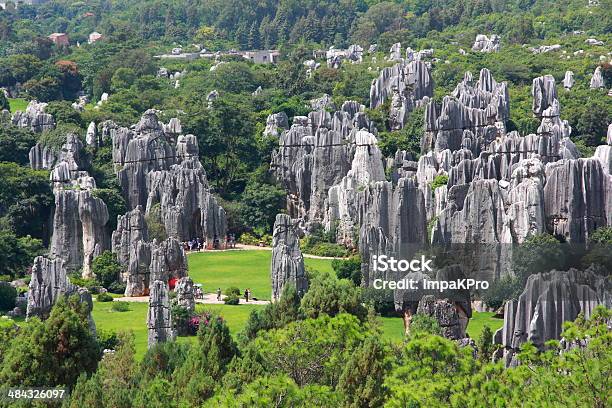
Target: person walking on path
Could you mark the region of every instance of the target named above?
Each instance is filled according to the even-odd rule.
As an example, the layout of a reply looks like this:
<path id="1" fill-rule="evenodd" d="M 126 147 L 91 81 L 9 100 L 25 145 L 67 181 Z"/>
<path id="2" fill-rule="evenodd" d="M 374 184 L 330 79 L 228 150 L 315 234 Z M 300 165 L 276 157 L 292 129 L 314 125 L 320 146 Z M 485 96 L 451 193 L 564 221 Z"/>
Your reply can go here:
<path id="1" fill-rule="evenodd" d="M 217 291 L 217 301 L 221 301 L 221 288 L 218 288 Z"/>
<path id="2" fill-rule="evenodd" d="M 249 300 L 249 298 L 250 292 L 248 288 L 246 290 L 245 288 L 244 295 L 245 301 L 248 302 Z"/>

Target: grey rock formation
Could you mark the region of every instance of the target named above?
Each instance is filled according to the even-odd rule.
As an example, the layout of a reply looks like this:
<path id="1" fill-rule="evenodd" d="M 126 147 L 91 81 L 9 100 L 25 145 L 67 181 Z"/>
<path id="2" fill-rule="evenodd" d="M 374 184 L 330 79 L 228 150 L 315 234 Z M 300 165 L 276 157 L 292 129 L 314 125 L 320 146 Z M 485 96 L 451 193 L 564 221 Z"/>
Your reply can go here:
<path id="1" fill-rule="evenodd" d="M 472 51 L 487 52 L 495 52 L 499 51 L 500 47 L 500 37 L 494 34 L 489 37 L 489 36 L 482 34 L 478 34 L 472 47 Z"/>
<path id="2" fill-rule="evenodd" d="M 466 337 L 465 329 L 467 328 L 468 317 L 460 313 L 464 311 L 458 307 L 453 303 L 446 299 L 435 299 L 434 296 L 429 295 L 424 297 L 419 303 L 416 313 L 426 315 L 435 318 L 439 325 L 443 336 L 449 339 L 458 340 Z"/>
<path id="3" fill-rule="evenodd" d="M 377 131 L 373 124 L 365 115 L 363 106 L 355 102 L 349 101 L 343 104 L 340 110 L 333 113 L 325 111 L 311 112 L 308 117 L 293 117 L 293 124 L 289 130 L 282 133 L 279 139 L 279 149 L 273 153 L 271 166 L 277 178 L 287 190 L 287 202 L 289 215 L 293 218 L 302 218 L 308 226 L 323 222 L 325 214 L 325 203 L 330 187 L 339 184 L 351 167 L 352 158 L 356 150 L 356 135 L 361 129 L 366 130 L 375 135 Z"/>
<path id="4" fill-rule="evenodd" d="M 586 242 L 589 236 L 596 228 L 611 225 L 610 214 L 610 206 L 612 190 L 612 178 L 604 169 L 601 162 L 595 158 L 585 159 L 567 160 L 546 164 L 546 183 L 544 187 L 545 211 L 548 230 L 555 235 L 564 237 L 568 242 L 581 243 Z"/>
<path id="5" fill-rule="evenodd" d="M 264 136 L 268 136 L 279 137 L 280 133 L 281 133 L 289 128 L 288 118 L 285 112 L 281 112 L 274 114 L 269 115 L 266 121 L 266 127 L 263 133 Z"/>
<path id="6" fill-rule="evenodd" d="M 55 121 L 53 116 L 44 112 L 47 105 L 47 103 L 39 103 L 35 100 L 31 100 L 28 105 L 25 112 L 18 111 L 13 115 L 12 120 L 13 125 L 24 128 L 28 128 L 37 133 L 40 133 L 46 130 L 53 130 L 55 127 Z"/>
<path id="7" fill-rule="evenodd" d="M 401 61 L 402 59 L 402 48 L 401 43 L 396 43 L 394 44 L 393 44 L 389 51 L 390 53 L 389 57 L 387 59 L 390 61 Z"/>
<path id="8" fill-rule="evenodd" d="M 474 84 L 470 73 L 466 73 L 463 81 L 457 85 L 452 96 L 445 96 L 441 106 L 437 106 L 433 100 L 429 103 L 425 112 L 425 134 L 421 142 L 421 149 L 423 153 L 433 150 L 437 152 L 447 149 L 454 151 L 466 147 L 476 156 L 501 133 L 505 133 L 505 123 L 509 116 L 509 96 L 506 83 L 496 83 L 488 69 L 482 69 L 479 76 L 479 80 Z"/>
<path id="9" fill-rule="evenodd" d="M 560 44 L 557 44 L 553 45 L 543 45 L 536 47 L 531 47 L 528 49 L 534 53 L 532 54 L 537 54 L 550 52 L 553 51 L 557 51 L 561 49 L 561 45 Z"/>
<path id="10" fill-rule="evenodd" d="M 92 146 L 96 147 L 98 146 L 97 131 L 97 130 L 95 122 L 90 122 L 87 129 L 86 138 L 86 142 L 88 146 Z"/>
<path id="11" fill-rule="evenodd" d="M 598 66 L 595 70 L 590 82 L 590 87 L 591 89 L 595 89 L 604 88 L 605 86 L 605 82 L 602 73 L 601 66 Z"/>
<path id="12" fill-rule="evenodd" d="M 420 272 L 411 272 L 402 278 L 408 281 L 413 281 L 417 289 L 394 289 L 394 302 L 396 311 L 401 313 L 404 320 L 405 333 L 409 333 L 412 319 L 415 314 L 424 314 L 435 318 L 439 324 L 445 337 L 455 340 L 465 338 L 467 325 L 472 313 L 469 290 L 449 290 L 441 292 L 424 288 L 424 280 L 455 281 L 466 278 L 459 265 L 449 265 L 436 271 L 434 278 Z"/>
<path id="13" fill-rule="evenodd" d="M 26 317 L 28 318 L 36 316 L 44 319 L 48 317 L 52 307 L 57 301 L 62 296 L 78 295 L 81 302 L 86 304 L 89 312 L 93 309 L 93 304 L 91 295 L 87 289 L 76 286 L 71 283 L 67 277 L 62 258 L 49 259 L 51 258 L 40 256 L 34 259 L 34 263 L 32 269 L 32 274 L 29 286 Z M 89 320 L 90 329 L 95 333 L 95 325 L 90 313 Z"/>
<path id="14" fill-rule="evenodd" d="M 161 219 L 169 236 L 183 241 L 198 237 L 204 237 L 208 248 L 224 247 L 226 234 L 226 218 L 224 210 L 219 206 L 210 191 L 204 169 L 199 161 L 197 138 L 192 135 L 176 135 L 165 133 L 171 127 L 162 125 L 158 120 L 155 111 L 148 110 L 133 130 L 125 128 L 109 128 L 113 144 L 113 159 L 116 164 L 117 175 L 129 208 L 133 209 L 140 205 L 149 213 L 153 207 L 159 204 L 161 211 Z M 175 132 L 179 126 L 176 122 L 170 129 Z"/>
<path id="15" fill-rule="evenodd" d="M 167 284 L 164 282 L 157 280 L 152 282 L 150 287 L 149 306 L 147 319 L 148 335 L 148 346 L 149 348 L 157 344 L 169 341 L 173 341 L 175 337 L 172 321 Z"/>
<path id="16" fill-rule="evenodd" d="M 403 61 L 393 66 L 384 68 L 381 72 L 378 78 L 373 80 L 370 90 L 370 108 L 375 108 L 383 104 L 392 97 L 390 115 L 390 120 L 392 129 L 401 129 L 404 125 L 410 112 L 416 108 L 427 103 L 430 97 L 433 96 L 433 80 L 431 76 L 430 68 L 423 61 L 417 61 L 405 62 Z"/>
<path id="17" fill-rule="evenodd" d="M 363 283 L 370 287 L 376 278 L 388 279 L 397 279 L 401 276 L 393 276 L 380 271 L 374 271 L 372 263 L 373 256 L 383 255 L 394 256 L 398 259 L 411 259 L 418 251 L 422 249 L 427 241 L 426 210 L 424 195 L 413 179 L 403 178 L 398 181 L 396 188 L 388 181 L 380 181 L 372 183 L 365 187 L 358 198 L 360 207 L 356 224 L 360 225 L 359 240 L 359 249 L 362 260 Z"/>
<path id="18" fill-rule="evenodd" d="M 193 312 L 195 309 L 194 284 L 191 278 L 187 277 L 183 277 L 177 281 L 175 288 L 177 303 L 180 306 L 188 310 Z"/>
<path id="19" fill-rule="evenodd" d="M 271 268 L 272 292 L 272 301 L 279 300 L 284 287 L 288 284 L 294 285 L 300 297 L 308 290 L 308 283 L 305 273 L 303 257 L 299 247 L 299 241 L 297 227 L 288 215 L 284 214 L 277 214 L 273 231 L 272 257 Z"/>
<path id="20" fill-rule="evenodd" d="M 608 127 L 606 141 L 608 145 L 612 145 L 612 123 L 610 123 Z"/>
<path id="21" fill-rule="evenodd" d="M 317 98 L 310 100 L 310 106 L 312 110 L 316 111 L 331 110 L 335 110 L 336 107 L 330 95 L 325 94 L 319 98 Z"/>
<path id="22" fill-rule="evenodd" d="M 583 272 L 572 268 L 568 271 L 554 271 L 532 275 L 528 279 L 524 290 L 517 300 L 511 300 L 506 303 L 505 307 L 503 327 L 496 332 L 494 338 L 495 343 L 502 345 L 504 349 L 504 359 L 507 366 L 512 366 L 518 363 L 515 358 L 515 354 L 524 343 L 531 342 L 538 348 L 543 349 L 545 342 L 552 339 L 559 339 L 563 323 L 567 321 L 574 321 L 580 312 L 588 319 L 596 305 L 603 305 L 609 308 L 612 304 L 612 285 L 606 272 L 592 266 Z"/>
<path id="23" fill-rule="evenodd" d="M 562 82 L 564 87 L 567 91 L 571 90 L 575 82 L 573 72 L 568 70 L 565 74 L 564 78 Z"/>
<path id="24" fill-rule="evenodd" d="M 126 268 L 121 277 L 126 284 L 125 296 L 142 296 L 147 294 L 149 289 L 149 283 L 155 280 L 167 281 L 170 277 L 182 278 L 186 276 L 187 270 L 187 259 L 182 246 L 177 240 L 171 238 L 159 243 L 155 241 L 149 242 L 148 230 L 142 208 L 140 206 L 118 218 L 117 228 L 112 234 L 112 251 L 117 254 L 118 261 Z"/>

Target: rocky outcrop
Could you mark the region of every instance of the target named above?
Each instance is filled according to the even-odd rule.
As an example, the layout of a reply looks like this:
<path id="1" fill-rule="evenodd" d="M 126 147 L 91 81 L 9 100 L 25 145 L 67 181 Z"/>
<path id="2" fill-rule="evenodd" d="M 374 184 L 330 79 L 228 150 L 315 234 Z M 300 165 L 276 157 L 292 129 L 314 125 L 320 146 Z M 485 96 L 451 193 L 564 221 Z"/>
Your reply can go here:
<path id="1" fill-rule="evenodd" d="M 575 82 L 574 78 L 574 74 L 573 72 L 568 70 L 565 74 L 564 78 L 562 82 L 565 89 L 568 91 L 573 87 Z"/>
<path id="2" fill-rule="evenodd" d="M 126 268 L 120 279 L 126 284 L 125 296 L 142 296 L 148 294 L 149 282 L 156 280 L 168 281 L 171 277 L 180 278 L 185 277 L 187 273 L 187 259 L 182 246 L 176 239 L 169 238 L 162 242 L 150 242 L 144 212 L 140 206 L 118 218 L 117 227 L 112 236 L 112 250 L 117 256 L 118 261 Z"/>
<path id="3" fill-rule="evenodd" d="M 590 82 L 590 88 L 593 89 L 597 89 L 604 88 L 605 86 L 605 82 L 603 77 L 602 72 L 601 66 L 598 66 L 595 70 Z"/>
<path id="4" fill-rule="evenodd" d="M 51 259 L 47 257 L 39 256 L 34 259 L 31 279 L 29 285 L 27 304 L 27 318 L 36 316 L 44 319 L 48 317 L 52 307 L 56 303 L 60 297 L 65 296 L 78 295 L 81 302 L 87 305 L 89 314 L 93 308 L 93 304 L 91 295 L 87 289 L 76 286 L 71 283 L 67 277 L 66 271 L 62 258 Z M 95 326 L 90 313 L 89 320 L 90 329 L 95 333 Z"/>
<path id="5" fill-rule="evenodd" d="M 391 67 L 384 68 L 380 73 L 379 77 L 373 80 L 370 90 L 370 108 L 375 108 L 385 103 L 391 97 L 390 124 L 392 129 L 401 129 L 407 121 L 408 114 L 417 107 L 424 105 L 433 94 L 433 81 L 429 67 L 424 62 L 415 60 L 416 61 L 405 62 L 403 61 Z"/>
<path id="6" fill-rule="evenodd" d="M 290 217 L 303 219 L 307 227 L 318 223 L 322 223 L 325 215 L 325 203 L 330 187 L 339 184 L 351 167 L 352 157 L 357 149 L 356 138 L 360 130 L 366 130 L 374 135 L 378 132 L 373 124 L 364 113 L 365 107 L 355 102 L 347 101 L 342 106 L 340 110 L 333 113 L 322 111 L 311 112 L 307 117 L 293 117 L 293 124 L 289 130 L 282 133 L 279 139 L 279 149 L 273 153 L 271 167 L 275 175 L 287 192 L 287 207 Z"/>
<path id="7" fill-rule="evenodd" d="M 612 225 L 609 212 L 612 192 L 612 178 L 604 169 L 601 162 L 595 158 L 585 159 L 567 160 L 546 164 L 546 183 L 544 187 L 545 211 L 548 231 L 557 236 L 563 236 L 568 242 L 579 243 L 585 243 L 592 232 L 599 227 Z"/>
<path id="8" fill-rule="evenodd" d="M 541 124 L 538 129 L 538 134 L 552 134 L 561 138 L 568 138 L 571 133 L 571 128 L 566 120 L 560 120 L 560 105 L 557 96 L 554 77 L 551 74 L 533 79 L 532 92 L 533 99 L 532 110 L 535 116 L 542 120 Z"/>
<path id="9" fill-rule="evenodd" d="M 275 221 L 273 233 L 271 272 L 272 288 L 272 300 L 274 301 L 279 299 L 285 286 L 289 284 L 295 286 L 298 293 L 301 296 L 308 290 L 308 282 L 305 273 L 303 257 L 299 247 L 298 228 L 288 215 L 284 214 L 278 214 Z"/>
<path id="10" fill-rule="evenodd" d="M 348 246 L 354 246 L 356 222 L 358 217 L 357 196 L 364 187 L 373 182 L 385 180 L 385 174 L 380 150 L 378 149 L 376 137 L 367 131 L 358 131 L 355 136 L 355 149 L 350 170 L 338 185 L 332 186 L 328 192 L 328 197 L 325 204 L 325 212 L 324 225 L 327 231 L 335 230 L 338 241 Z"/>
<path id="11" fill-rule="evenodd" d="M 445 96 L 440 107 L 433 100 L 428 104 L 425 113 L 425 134 L 421 142 L 421 149 L 423 153 L 433 150 L 439 152 L 449 148 L 452 152 L 466 146 L 476 156 L 483 150 L 501 133 L 505 133 L 505 123 L 509 117 L 509 96 L 506 83 L 496 83 L 488 69 L 482 69 L 477 82 L 473 83 L 472 75 L 468 72 L 465 76 L 463 81 L 457 85 L 452 96 Z"/>
<path id="12" fill-rule="evenodd" d="M 315 111 L 333 110 L 337 109 L 330 95 L 324 94 L 323 96 L 310 100 L 310 105 L 311 109 Z"/>
<path id="13" fill-rule="evenodd" d="M 415 314 L 422 314 L 435 318 L 442 330 L 442 335 L 447 338 L 457 340 L 465 338 L 468 322 L 472 315 L 470 292 L 466 290 L 449 290 L 442 292 L 425 287 L 425 281 L 455 281 L 466 278 L 459 265 L 449 265 L 436 271 L 435 276 L 429 276 L 421 272 L 411 272 L 402 278 L 407 281 L 412 281 L 415 289 L 394 289 L 394 302 L 396 311 L 402 314 L 406 334 L 410 333 L 410 325 Z"/>
<path id="14" fill-rule="evenodd" d="M 612 306 L 612 285 L 605 271 L 592 267 L 584 271 L 573 269 L 566 271 L 553 271 L 531 275 L 528 279 L 524 290 L 517 300 L 511 300 L 506 303 L 504 313 L 504 326 L 495 333 L 494 342 L 503 347 L 503 356 L 506 366 L 512 366 L 517 365 L 516 354 L 524 343 L 530 342 L 542 350 L 546 342 L 552 339 L 559 339 L 564 321 L 574 321 L 580 312 L 587 320 L 597 305 Z"/>
<path id="15" fill-rule="evenodd" d="M 375 271 L 372 262 L 373 256 L 384 255 L 393 256 L 397 259 L 411 259 L 418 251 L 422 249 L 427 241 L 426 210 L 424 195 L 413 179 L 403 178 L 398 181 L 396 188 L 390 182 L 380 181 L 372 183 L 365 187 L 358 198 L 359 202 L 359 209 L 357 223 L 360 227 L 359 238 L 359 250 L 361 254 L 363 281 L 366 286 L 371 286 L 374 280 L 378 278 L 387 279 L 396 279 L 401 277 L 389 275 L 381 271 Z"/>
<path id="16" fill-rule="evenodd" d="M 264 136 L 268 136 L 279 137 L 280 133 L 281 133 L 289 128 L 288 119 L 287 115 L 283 111 L 278 113 L 269 115 L 266 121 L 266 127 L 263 133 Z"/>
<path id="17" fill-rule="evenodd" d="M 57 150 L 53 147 L 39 143 L 32 147 L 29 153 L 29 159 L 31 168 L 38 170 L 42 169 L 51 170 L 62 162 L 66 162 L 71 172 L 76 173 L 81 168 L 86 167 L 82 156 L 83 144 L 78 136 L 73 133 L 69 133 L 66 137 L 66 142 L 62 145 L 61 149 Z M 66 176 L 66 180 L 70 180 L 74 176 Z"/>
<path id="18" fill-rule="evenodd" d="M 142 205 L 148 214 L 158 203 L 161 211 L 161 220 L 169 236 L 184 241 L 197 237 L 205 238 L 208 248 L 225 246 L 226 230 L 226 219 L 225 212 L 217 203 L 210 191 L 204 169 L 199 161 L 198 146 L 196 136 L 168 134 L 167 131 L 177 131 L 181 127 L 176 124 L 165 126 L 159 122 L 155 111 L 149 109 L 142 117 L 140 121 L 133 129 L 108 127 L 113 145 L 113 159 L 116 164 L 117 175 L 130 210 Z"/>
<path id="19" fill-rule="evenodd" d="M 99 143 L 97 137 L 97 130 L 95 122 L 90 122 L 87 129 L 86 138 L 86 142 L 88 146 L 92 146 L 97 147 Z"/>
<path id="20" fill-rule="evenodd" d="M 35 100 L 31 100 L 28 105 L 25 112 L 19 111 L 15 112 L 11 120 L 14 126 L 31 129 L 33 132 L 40 133 L 47 130 L 53 130 L 55 127 L 55 121 L 52 115 L 45 113 L 45 109 L 48 103 L 39 103 Z"/>
<path id="21" fill-rule="evenodd" d="M 157 280 L 152 282 L 150 287 L 149 304 L 147 320 L 148 334 L 148 346 L 149 348 L 157 344 L 169 341 L 173 341 L 175 337 L 172 321 L 167 284 L 164 282 Z"/>
<path id="22" fill-rule="evenodd" d="M 494 33 L 490 37 L 486 35 L 482 34 L 478 34 L 472 47 L 472 51 L 485 52 L 495 52 L 499 51 L 500 47 L 500 37 Z"/>
<path id="23" fill-rule="evenodd" d="M 195 309 L 194 284 L 191 278 L 187 277 L 183 277 L 177 281 L 175 288 L 177 303 L 179 306 L 184 308 L 189 311 L 193 312 Z"/>

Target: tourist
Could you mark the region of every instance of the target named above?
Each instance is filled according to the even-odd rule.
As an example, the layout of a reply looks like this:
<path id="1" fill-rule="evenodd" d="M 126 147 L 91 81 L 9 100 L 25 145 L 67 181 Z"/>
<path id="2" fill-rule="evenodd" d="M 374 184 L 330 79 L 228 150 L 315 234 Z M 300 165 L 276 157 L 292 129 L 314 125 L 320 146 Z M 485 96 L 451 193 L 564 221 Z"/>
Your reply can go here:
<path id="1" fill-rule="evenodd" d="M 250 292 L 248 288 L 246 290 L 245 288 L 244 295 L 245 301 L 248 302 L 249 300 L 249 298 Z"/>
<path id="2" fill-rule="evenodd" d="M 218 288 L 217 291 L 217 301 L 221 301 L 221 288 Z"/>

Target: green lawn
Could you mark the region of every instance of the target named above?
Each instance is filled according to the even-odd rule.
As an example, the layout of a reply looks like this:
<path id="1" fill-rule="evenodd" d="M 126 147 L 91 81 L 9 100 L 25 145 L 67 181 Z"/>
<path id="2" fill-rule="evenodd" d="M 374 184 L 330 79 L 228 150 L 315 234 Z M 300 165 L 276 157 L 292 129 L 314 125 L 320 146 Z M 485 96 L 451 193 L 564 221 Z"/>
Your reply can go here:
<path id="1" fill-rule="evenodd" d="M 242 291 L 246 288 L 250 288 L 255 298 L 262 299 L 270 299 L 271 293 L 270 265 L 271 261 L 271 251 L 263 250 L 238 250 L 234 251 L 225 251 L 192 253 L 188 255 L 189 275 L 196 283 L 201 283 L 205 292 L 215 292 L 219 287 L 223 290 L 231 286 L 236 286 Z M 305 258 L 305 266 L 323 272 L 332 272 L 330 259 L 321 259 Z"/>
<path id="2" fill-rule="evenodd" d="M 22 98 L 8 98 L 9 105 L 10 107 L 10 111 L 13 113 L 19 110 L 21 111 L 25 111 L 29 102 L 29 101 L 26 100 Z"/>
<path id="3" fill-rule="evenodd" d="M 130 311 L 122 312 L 118 312 L 111 310 L 112 302 L 94 302 L 94 308 L 92 314 L 98 330 L 116 331 L 115 332 L 130 330 L 134 332 L 137 359 L 141 359 L 144 355 L 147 349 L 147 329 L 146 324 L 148 303 L 144 302 L 130 302 Z M 198 304 L 196 309 L 200 312 L 205 310 L 209 310 L 221 315 L 226 321 L 231 331 L 234 336 L 241 331 L 244 327 L 252 310 L 264 306 L 250 305 L 231 306 L 227 305 L 206 305 Z M 195 341 L 196 337 L 179 337 L 178 342 L 188 342 Z"/>

